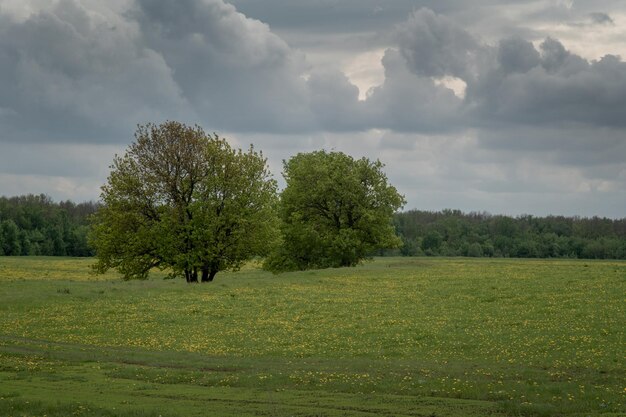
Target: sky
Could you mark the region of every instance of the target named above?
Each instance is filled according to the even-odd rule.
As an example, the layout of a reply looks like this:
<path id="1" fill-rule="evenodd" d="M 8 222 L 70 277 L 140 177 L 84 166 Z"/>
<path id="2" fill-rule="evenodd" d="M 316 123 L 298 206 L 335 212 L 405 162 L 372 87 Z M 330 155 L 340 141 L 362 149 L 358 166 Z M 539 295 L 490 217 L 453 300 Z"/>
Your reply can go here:
<path id="1" fill-rule="evenodd" d="M 0 0 L 0 195 L 46 194 L 57 200 L 97 200 L 115 154 L 124 154 L 138 125 L 173 120 L 199 125 L 226 138 L 236 147 L 246 148 L 251 144 L 263 152 L 280 186 L 282 161 L 295 154 L 323 148 L 383 161 L 388 179 L 408 201 L 404 209 L 439 210 L 446 208 L 514 215 L 564 215 L 626 217 L 626 60 L 626 2 L 619 0 L 499 0 L 231 0 Z"/>

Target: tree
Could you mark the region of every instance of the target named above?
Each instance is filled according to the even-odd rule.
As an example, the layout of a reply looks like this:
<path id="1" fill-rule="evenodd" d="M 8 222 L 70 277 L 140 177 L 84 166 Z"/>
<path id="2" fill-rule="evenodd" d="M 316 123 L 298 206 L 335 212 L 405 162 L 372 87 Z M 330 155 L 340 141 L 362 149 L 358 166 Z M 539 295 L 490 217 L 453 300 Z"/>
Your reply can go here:
<path id="1" fill-rule="evenodd" d="M 17 256 L 21 255 L 21 245 L 19 237 L 19 229 L 15 222 L 11 219 L 5 220 L 0 223 L 0 233 L 2 236 L 2 250 L 4 255 L 11 256 Z"/>
<path id="2" fill-rule="evenodd" d="M 439 249 L 443 241 L 441 234 L 437 231 L 431 230 L 425 236 L 422 241 L 421 246 L 422 250 L 427 251 L 431 251 L 431 253 L 436 253 Z"/>
<path id="3" fill-rule="evenodd" d="M 479 243 L 475 242 L 468 246 L 467 256 L 470 257 L 482 257 L 483 255 L 483 249 L 482 247 Z"/>
<path id="4" fill-rule="evenodd" d="M 272 180 L 263 155 L 252 148 L 245 152 L 231 148 L 227 141 L 215 135 L 208 135 L 198 126 L 192 127 L 176 122 L 167 122 L 157 126 L 152 124 L 138 127 L 135 138 L 123 157 L 116 156 L 107 182 L 101 189 L 102 206 L 95 215 L 89 239 L 97 254 L 96 271 L 102 273 L 111 268 L 116 268 L 127 278 L 146 278 L 150 269 L 156 267 L 169 270 L 172 276 L 184 276 L 187 282 L 197 282 L 200 273 L 202 282 L 211 281 L 220 270 L 237 269 L 252 256 L 265 253 L 276 239 L 277 214 L 276 182 Z"/>
<path id="5" fill-rule="evenodd" d="M 396 236 L 392 222 L 394 212 L 404 205 L 404 199 L 393 186 L 389 185 L 382 170 L 383 164 L 378 161 L 373 162 L 365 158 L 357 160 L 341 152 L 327 152 L 323 150 L 309 153 L 300 153 L 284 163 L 284 177 L 287 185 L 281 195 L 281 211 L 283 244 L 267 260 L 266 267 L 274 271 L 347 266 L 353 266 L 371 254 L 377 249 L 399 247 L 402 241 Z"/>

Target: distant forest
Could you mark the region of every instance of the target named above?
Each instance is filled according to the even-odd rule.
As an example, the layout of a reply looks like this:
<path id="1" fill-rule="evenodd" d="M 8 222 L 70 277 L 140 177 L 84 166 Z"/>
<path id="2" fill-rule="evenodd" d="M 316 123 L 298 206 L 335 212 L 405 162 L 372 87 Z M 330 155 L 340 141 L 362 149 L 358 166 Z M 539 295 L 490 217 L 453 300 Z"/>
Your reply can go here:
<path id="1" fill-rule="evenodd" d="M 538 217 L 527 215 L 514 217 L 481 213 L 464 213 L 458 210 L 445 210 L 437 212 L 413 210 L 394 215 L 394 225 L 404 244 L 400 249 L 383 251 L 376 255 L 500 257 L 543 258 L 626 259 L 626 218 L 617 220 L 597 217 L 589 218 L 556 216 Z M 0 197 L 0 255 L 11 256 L 39 255 L 44 256 L 94 256 L 94 251 L 88 244 L 89 216 L 98 210 L 98 202 L 75 203 L 68 201 L 55 202 L 47 195 L 27 195 L 15 197 Z"/>
<path id="2" fill-rule="evenodd" d="M 89 228 L 89 216 L 97 211 L 98 203 L 90 202 L 76 204 L 70 201 L 53 202 L 51 198 L 45 195 L 27 195 L 15 197 L 0 197 L 0 255 L 11 256 L 73 256 L 78 257 L 93 256 L 94 252 L 87 243 L 87 235 Z"/>
<path id="3" fill-rule="evenodd" d="M 458 256 L 483 257 L 552 258 L 621 259 L 626 259 L 626 218 L 618 220 L 595 217 L 590 218 L 555 216 L 539 217 L 528 215 L 514 217 L 484 213 L 464 213 L 458 210 L 445 210 L 437 212 L 412 210 L 407 212 L 395 214 L 394 221 L 397 231 L 404 243 L 403 247 L 395 251 L 387 251 L 383 254 L 399 254 L 407 256 Z"/>

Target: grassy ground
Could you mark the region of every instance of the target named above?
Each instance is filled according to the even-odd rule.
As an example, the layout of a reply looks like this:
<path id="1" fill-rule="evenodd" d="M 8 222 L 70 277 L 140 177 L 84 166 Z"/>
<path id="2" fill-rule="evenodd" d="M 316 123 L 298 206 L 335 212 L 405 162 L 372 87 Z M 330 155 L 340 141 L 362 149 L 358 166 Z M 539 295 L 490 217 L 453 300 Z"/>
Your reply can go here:
<path id="1" fill-rule="evenodd" d="M 626 415 L 625 396 L 626 262 L 544 260 L 381 258 L 356 268 L 272 275 L 251 267 L 238 273 L 220 273 L 212 284 L 188 285 L 181 280 L 166 280 L 158 274 L 148 281 L 123 282 L 113 273 L 100 278 L 89 274 L 89 260 L 48 258 L 0 258 L 0 416 L 8 416 L 314 416 L 549 416 Z"/>

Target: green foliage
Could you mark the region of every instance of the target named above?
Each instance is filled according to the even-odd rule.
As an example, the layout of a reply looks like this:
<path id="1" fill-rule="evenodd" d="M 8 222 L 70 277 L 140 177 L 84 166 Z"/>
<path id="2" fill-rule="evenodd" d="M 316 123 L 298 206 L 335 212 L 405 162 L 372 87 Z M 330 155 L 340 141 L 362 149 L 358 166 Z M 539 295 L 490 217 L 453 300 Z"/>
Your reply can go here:
<path id="1" fill-rule="evenodd" d="M 0 226 L 2 237 L 2 249 L 4 254 L 10 256 L 16 256 L 21 255 L 21 243 L 19 237 L 19 230 L 17 226 L 13 220 L 9 219 L 2 222 Z"/>
<path id="2" fill-rule="evenodd" d="M 472 257 L 482 257 L 483 255 L 483 249 L 481 245 L 479 243 L 475 242 L 476 243 L 473 243 L 468 247 L 467 256 Z"/>
<path id="3" fill-rule="evenodd" d="M 26 195 L 8 198 L 0 196 L 0 255 L 71 256 L 93 256 L 93 249 L 87 244 L 86 236 L 88 217 L 97 210 L 97 204 L 92 202 L 76 204 L 69 201 L 55 203 L 48 197 L 44 195 Z"/>
<path id="4" fill-rule="evenodd" d="M 184 276 L 188 282 L 197 282 L 200 273 L 203 281 L 211 281 L 217 272 L 227 269 L 237 269 L 252 256 L 265 254 L 275 239 L 277 218 L 275 211 L 277 202 L 275 181 L 271 179 L 263 155 L 252 148 L 245 152 L 231 148 L 227 141 L 215 135 L 208 135 L 199 127 L 189 127 L 177 122 L 167 122 L 159 126 L 150 124 L 138 128 L 133 142 L 123 157 L 115 157 L 108 181 L 102 188 L 103 206 L 94 217 L 90 241 L 97 250 L 98 261 L 95 266 L 96 272 L 103 272 L 110 268 L 116 268 L 128 279 L 145 279 L 151 268 L 167 269 L 175 276 Z"/>
<path id="5" fill-rule="evenodd" d="M 354 266 L 378 249 L 398 247 L 402 242 L 395 234 L 392 222 L 393 213 L 405 204 L 403 197 L 389 184 L 382 170 L 383 164 L 378 161 L 373 162 L 365 158 L 357 160 L 341 152 L 316 151 L 309 153 L 300 153 L 284 163 L 284 176 L 287 184 L 281 196 L 281 210 L 283 245 L 267 259 L 266 268 L 277 271 L 347 266 Z"/>
<path id="6" fill-rule="evenodd" d="M 578 218 L 569 218 L 560 216 L 536 217 L 528 215 L 516 217 L 496 216 L 485 213 L 463 213 L 457 210 L 446 210 L 438 212 L 412 210 L 407 212 L 394 214 L 394 222 L 398 234 L 405 243 L 400 253 L 405 256 L 437 255 L 444 256 L 549 258 L 626 259 L 626 219 Z M 389 251 L 384 254 L 393 255 L 398 253 Z M 416 249 L 421 248 L 423 253 Z"/>
<path id="7" fill-rule="evenodd" d="M 421 246 L 422 250 L 426 251 L 430 251 L 435 254 L 439 249 L 441 245 L 443 240 L 440 234 L 434 230 L 430 230 L 424 237 L 422 241 Z"/>

